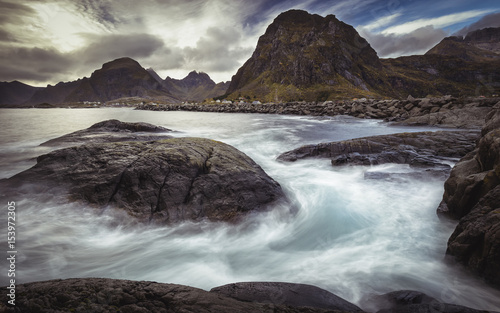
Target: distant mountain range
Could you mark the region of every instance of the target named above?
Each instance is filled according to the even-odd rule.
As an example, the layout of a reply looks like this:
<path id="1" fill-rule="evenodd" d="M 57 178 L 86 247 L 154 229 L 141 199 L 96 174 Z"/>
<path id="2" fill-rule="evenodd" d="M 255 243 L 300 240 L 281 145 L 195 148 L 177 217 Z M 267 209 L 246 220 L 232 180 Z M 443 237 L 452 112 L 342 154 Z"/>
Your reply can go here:
<path id="1" fill-rule="evenodd" d="M 217 84 L 211 80 L 207 74 L 193 71 L 185 79 L 177 80 L 168 77 L 163 81 L 153 69 L 146 70 L 136 61 L 130 58 L 124 57 L 104 64 L 101 69 L 94 71 L 89 78 L 85 78 L 70 82 L 61 82 L 54 86 L 49 86 L 45 88 L 33 87 L 16 81 L 8 83 L 0 82 L 0 104 L 23 106 L 31 106 L 46 103 L 57 105 L 65 103 L 87 102 L 99 102 L 103 103 L 108 101 L 126 98 L 143 98 L 147 100 L 170 102 L 179 102 L 187 100 L 200 101 L 225 94 L 229 82 Z"/>
<path id="2" fill-rule="evenodd" d="M 340 21 L 333 15 L 323 17 L 299 10 L 291 10 L 279 15 L 260 38 L 253 54 L 236 73 L 230 82 L 216 84 L 207 74 L 194 71 L 181 80 L 170 78 L 163 79 L 152 69 L 145 69 L 137 62 L 129 58 L 122 58 L 104 64 L 101 69 L 94 71 L 90 77 L 43 88 L 29 86 L 19 82 L 0 82 L 0 104 L 33 106 L 42 103 L 58 104 L 87 101 L 104 102 L 117 99 L 133 97 L 168 102 L 197 101 L 222 96 L 232 99 L 241 97 L 269 102 L 298 100 L 317 101 L 341 98 L 366 97 L 405 98 L 410 94 L 416 97 L 451 94 L 457 96 L 500 94 L 500 28 L 488 28 L 471 32 L 465 37 L 447 37 L 425 54 L 391 59 L 380 59 L 366 40 L 360 36 L 353 27 Z"/>

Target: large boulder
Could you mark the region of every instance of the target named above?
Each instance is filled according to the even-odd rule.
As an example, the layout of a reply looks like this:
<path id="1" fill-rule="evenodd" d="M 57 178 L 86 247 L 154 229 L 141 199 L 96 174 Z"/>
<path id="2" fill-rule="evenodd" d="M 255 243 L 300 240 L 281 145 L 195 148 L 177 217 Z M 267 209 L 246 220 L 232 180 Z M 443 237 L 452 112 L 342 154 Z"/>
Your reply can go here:
<path id="1" fill-rule="evenodd" d="M 242 283 L 234 283 L 214 288 L 210 292 L 219 294 L 242 301 L 248 302 L 269 303 L 279 305 L 285 305 L 295 307 L 310 307 L 341 311 L 346 312 L 363 312 L 360 308 L 349 302 L 323 289 L 311 285 L 290 283 L 272 282 L 244 282 Z"/>
<path id="2" fill-rule="evenodd" d="M 83 312 L 159 312 L 219 312 L 223 313 L 244 312 L 294 313 L 303 312 L 352 312 L 361 311 L 354 305 L 346 302 L 343 307 L 356 309 L 355 310 L 343 309 L 334 307 L 329 309 L 312 305 L 305 306 L 286 303 L 270 303 L 266 301 L 250 301 L 237 299 L 219 292 L 209 292 L 196 288 L 180 285 L 141 281 L 133 281 L 95 278 L 56 280 L 16 285 L 16 298 L 15 307 L 7 307 L 6 302 L 2 300 L 0 307 L 0 312 Z M 307 298 L 308 294 L 299 293 L 294 294 L 299 298 Z M 317 288 L 323 293 L 336 297 L 327 291 Z M 293 284 L 289 284 L 292 289 Z"/>
<path id="3" fill-rule="evenodd" d="M 285 197 L 279 184 L 271 178 L 248 156 L 229 145 L 208 139 L 194 138 L 172 138 L 158 141 L 135 141 L 88 144 L 57 150 L 39 157 L 35 166 L 0 183 L 4 188 L 13 188 L 17 192 L 57 195 L 62 194 L 73 200 L 93 204 L 99 207 L 113 206 L 124 210 L 142 221 L 152 221 L 164 223 L 206 219 L 214 221 L 233 221 L 251 212 L 264 210 Z"/>

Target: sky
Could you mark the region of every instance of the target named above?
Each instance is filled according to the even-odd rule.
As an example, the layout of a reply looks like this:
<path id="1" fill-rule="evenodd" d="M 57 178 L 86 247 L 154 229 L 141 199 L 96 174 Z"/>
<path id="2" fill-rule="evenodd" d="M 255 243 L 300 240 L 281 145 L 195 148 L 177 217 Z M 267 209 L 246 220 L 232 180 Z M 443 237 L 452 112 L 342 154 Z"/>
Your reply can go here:
<path id="1" fill-rule="evenodd" d="M 54 85 L 61 81 L 70 81 L 89 76 L 104 63 L 125 56 L 135 59 L 145 68 L 153 68 L 162 78 L 169 77 L 181 79 L 194 70 L 207 73 L 215 82 L 228 81 L 252 54 L 259 38 L 277 15 L 291 9 L 300 9 L 323 16 L 333 14 L 340 20 L 353 26 L 383 58 L 424 53 L 444 38 L 451 35 L 464 35 L 469 31 L 487 27 L 500 27 L 500 0 L 494 0 L 312 0 L 299 1 L 291 0 L 140 0 L 0 0 L 0 81 L 19 81 L 35 86 Z"/>

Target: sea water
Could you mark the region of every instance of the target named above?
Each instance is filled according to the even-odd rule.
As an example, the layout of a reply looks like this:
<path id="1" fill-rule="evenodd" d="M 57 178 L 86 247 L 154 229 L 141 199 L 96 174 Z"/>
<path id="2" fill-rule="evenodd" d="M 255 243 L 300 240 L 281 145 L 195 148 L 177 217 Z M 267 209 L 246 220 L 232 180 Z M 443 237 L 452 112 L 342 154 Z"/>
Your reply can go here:
<path id="1" fill-rule="evenodd" d="M 101 277 L 183 284 L 208 290 L 227 283 L 249 281 L 276 281 L 312 284 L 330 291 L 354 303 L 360 304 L 372 295 L 406 289 L 422 291 L 440 301 L 491 310 L 500 310 L 500 293 L 445 258 L 446 244 L 457 223 L 439 219 L 435 213 L 442 196 L 444 179 L 428 176 L 405 175 L 415 170 L 403 165 L 396 165 L 332 167 L 328 159 L 311 159 L 288 163 L 275 160 L 279 154 L 303 145 L 391 133 L 436 130 L 431 128 L 395 127 L 377 120 L 363 120 L 347 117 L 311 117 L 278 115 L 140 111 L 129 109 L 98 108 L 92 109 L 0 109 L 0 178 L 7 178 L 34 165 L 37 157 L 58 147 L 39 147 L 43 142 L 108 119 L 117 119 L 128 122 L 146 122 L 175 130 L 171 135 L 178 137 L 202 137 L 222 141 L 239 149 L 256 161 L 270 176 L 280 183 L 296 209 L 293 213 L 283 206 L 250 218 L 241 225 L 203 222 L 166 226 L 137 225 L 124 214 L 111 210 L 101 212 L 81 204 L 52 202 L 46 195 L 42 198 L 27 194 L 21 197 L 3 199 L 5 209 L 1 221 L 6 221 L 7 201 L 16 201 L 16 247 L 18 251 L 16 263 L 16 283 L 54 279 L 78 277 Z M 0 285 L 7 285 L 7 260 L 0 264 Z M 0 247 L 7 251 L 7 227 L 1 227 Z M 370 180 L 367 172 L 397 173 Z"/>

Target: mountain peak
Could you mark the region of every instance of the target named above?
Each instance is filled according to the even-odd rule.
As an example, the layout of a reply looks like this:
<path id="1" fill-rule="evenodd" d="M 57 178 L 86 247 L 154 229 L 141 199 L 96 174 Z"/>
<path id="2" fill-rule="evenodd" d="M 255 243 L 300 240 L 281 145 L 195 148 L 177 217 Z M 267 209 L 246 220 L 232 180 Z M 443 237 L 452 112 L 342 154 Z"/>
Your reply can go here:
<path id="1" fill-rule="evenodd" d="M 103 64 L 102 69 L 105 70 L 109 70 L 121 68 L 141 68 L 142 70 L 142 67 L 138 62 L 133 59 L 129 57 L 122 57 L 109 62 Z"/>
<path id="2" fill-rule="evenodd" d="M 290 10 L 279 15 L 267 29 L 264 35 L 260 37 L 256 49 L 251 57 L 238 71 L 231 81 L 228 93 L 237 92 L 247 96 L 267 95 L 266 100 L 272 101 L 294 99 L 301 97 L 308 99 L 316 99 L 316 94 L 322 93 L 327 96 L 331 92 L 350 86 L 359 91 L 368 91 L 373 79 L 368 75 L 362 75 L 362 68 L 381 68 L 381 63 L 375 51 L 371 47 L 366 40 L 361 37 L 353 27 L 340 21 L 332 14 L 325 17 L 300 10 Z M 311 96 L 301 96 L 309 88 Z M 320 85 L 326 86 L 321 91 L 316 88 Z"/>

